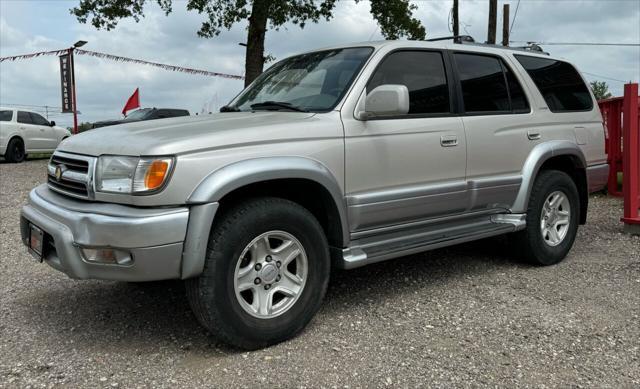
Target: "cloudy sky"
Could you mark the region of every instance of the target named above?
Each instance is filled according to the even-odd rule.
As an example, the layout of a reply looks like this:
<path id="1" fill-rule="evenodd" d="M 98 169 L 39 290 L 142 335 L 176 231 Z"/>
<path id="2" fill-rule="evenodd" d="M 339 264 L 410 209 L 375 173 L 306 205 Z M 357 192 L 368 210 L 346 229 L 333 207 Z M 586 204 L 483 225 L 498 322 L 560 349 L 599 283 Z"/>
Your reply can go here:
<path id="1" fill-rule="evenodd" d="M 124 20 L 112 31 L 97 31 L 91 26 L 78 23 L 68 10 L 79 2 L 72 0 L 0 0 L 0 57 L 63 48 L 80 39 L 89 41 L 86 49 L 159 62 L 232 74 L 243 74 L 244 48 L 237 44 L 246 40 L 246 24 L 241 24 L 213 39 L 198 38 L 196 33 L 204 17 L 186 10 L 186 1 L 174 0 L 174 12 L 166 17 L 153 0 L 147 0 L 146 17 L 136 24 L 133 20 Z M 171 72 L 142 65 L 118 63 L 80 55 L 76 59 L 76 78 L 81 122 L 119 117 L 124 102 L 136 87 L 140 87 L 142 105 L 146 107 L 185 107 L 193 113 L 216 109 L 227 102 L 242 89 L 241 81 Z M 565 0 L 521 0 L 512 33 L 511 40 L 547 42 L 595 42 L 640 43 L 640 0 L 581 1 Z M 382 39 L 377 26 L 370 15 L 368 2 L 341 1 L 337 7 L 331 21 L 307 26 L 304 30 L 291 26 L 267 33 L 266 50 L 278 59 L 309 49 L 343 43 Z M 0 105 L 15 104 L 60 107 L 59 69 L 56 57 L 48 56 L 29 60 L 0 63 Z M 640 47 L 542 46 L 551 54 L 574 61 L 589 80 L 606 80 L 615 96 L 622 93 L 623 81 L 640 79 Z M 419 8 L 416 14 L 426 28 L 429 37 L 449 35 L 449 16 L 452 0 L 414 1 Z M 488 4 L 486 0 L 469 1 L 461 0 L 460 16 L 467 33 L 479 41 L 486 40 Z M 50 118 L 65 126 L 72 122 L 69 114 L 52 113 Z M 518 0 L 499 0 L 499 11 L 504 3 L 511 4 L 512 19 Z"/>

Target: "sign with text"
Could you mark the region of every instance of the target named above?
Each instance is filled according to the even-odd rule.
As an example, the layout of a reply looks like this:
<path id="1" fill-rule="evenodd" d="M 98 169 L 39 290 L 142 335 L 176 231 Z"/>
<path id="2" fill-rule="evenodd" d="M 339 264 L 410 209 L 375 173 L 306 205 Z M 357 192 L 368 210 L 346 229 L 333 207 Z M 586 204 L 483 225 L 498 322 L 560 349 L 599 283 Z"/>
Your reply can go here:
<path id="1" fill-rule="evenodd" d="M 62 107 L 62 113 L 71 113 L 74 111 L 72 98 L 73 88 L 72 81 L 73 83 L 73 68 L 71 62 L 71 58 L 69 54 L 66 54 L 59 56 L 60 62 L 61 87 Z"/>

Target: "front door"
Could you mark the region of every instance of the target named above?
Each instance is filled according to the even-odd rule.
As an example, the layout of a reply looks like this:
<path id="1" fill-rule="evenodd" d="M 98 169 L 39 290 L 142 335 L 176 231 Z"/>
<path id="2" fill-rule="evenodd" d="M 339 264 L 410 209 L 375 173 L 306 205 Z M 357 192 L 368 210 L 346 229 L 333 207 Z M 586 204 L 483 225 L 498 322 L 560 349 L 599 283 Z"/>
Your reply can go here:
<path id="1" fill-rule="evenodd" d="M 447 70 L 444 54 L 440 51 L 411 49 L 392 52 L 385 57 L 373 73 L 365 89 L 369 92 L 378 86 L 386 84 L 405 85 L 409 91 L 410 102 L 408 114 L 394 117 L 376 117 L 364 121 L 355 119 L 350 111 L 342 114 L 345 131 L 345 183 L 351 233 L 394 225 L 398 225 L 464 211 L 469 203 L 465 177 L 466 163 L 466 142 L 462 118 L 452 115 L 453 109 L 449 80 L 451 76 Z"/>
<path id="2" fill-rule="evenodd" d="M 42 145 L 40 148 L 47 150 L 54 150 L 57 146 L 59 142 L 58 141 L 57 134 L 54 128 L 50 124 L 50 122 L 41 115 L 30 111 L 32 122 L 38 129 L 40 138 L 39 139 Z"/>

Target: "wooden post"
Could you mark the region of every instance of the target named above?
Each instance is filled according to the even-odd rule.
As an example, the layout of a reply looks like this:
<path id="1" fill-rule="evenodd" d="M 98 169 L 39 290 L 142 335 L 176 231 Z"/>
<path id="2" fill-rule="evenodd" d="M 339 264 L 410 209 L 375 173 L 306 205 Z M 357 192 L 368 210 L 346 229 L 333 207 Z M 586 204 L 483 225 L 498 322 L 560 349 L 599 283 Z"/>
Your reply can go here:
<path id="1" fill-rule="evenodd" d="M 509 46 L 509 26 L 510 12 L 510 8 L 509 4 L 504 4 L 503 7 L 503 26 L 502 37 L 503 35 L 502 44 L 504 46 Z"/>
<path id="2" fill-rule="evenodd" d="M 459 7 L 458 0 L 453 0 L 453 8 L 452 12 L 453 24 L 453 35 L 457 37 L 458 35 L 459 37 L 459 12 L 458 14 Z M 454 41 L 458 41 L 457 39 Z"/>
<path id="3" fill-rule="evenodd" d="M 488 27 L 488 33 L 487 44 L 496 44 L 496 35 L 497 13 L 497 0 L 490 0 Z"/>

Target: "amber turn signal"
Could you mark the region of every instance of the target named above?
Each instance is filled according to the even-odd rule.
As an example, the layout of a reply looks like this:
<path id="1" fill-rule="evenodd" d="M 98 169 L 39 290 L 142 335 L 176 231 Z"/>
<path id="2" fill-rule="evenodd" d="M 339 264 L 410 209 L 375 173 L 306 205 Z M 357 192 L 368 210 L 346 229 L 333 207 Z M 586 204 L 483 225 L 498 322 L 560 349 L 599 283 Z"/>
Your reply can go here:
<path id="1" fill-rule="evenodd" d="M 164 160 L 154 160 L 148 168 L 144 180 L 145 186 L 147 190 L 153 190 L 161 187 L 169 170 L 169 163 Z"/>

